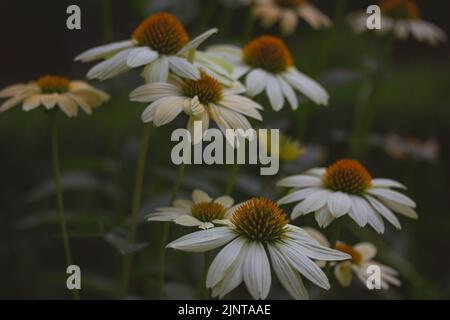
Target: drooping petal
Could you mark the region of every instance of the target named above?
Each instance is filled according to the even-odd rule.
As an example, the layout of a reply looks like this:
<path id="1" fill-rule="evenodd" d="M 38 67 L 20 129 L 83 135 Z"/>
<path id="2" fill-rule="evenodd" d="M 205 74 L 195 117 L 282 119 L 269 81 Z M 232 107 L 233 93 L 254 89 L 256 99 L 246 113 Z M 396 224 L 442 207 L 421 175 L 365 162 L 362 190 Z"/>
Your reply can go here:
<path id="1" fill-rule="evenodd" d="M 295 175 L 282 179 L 277 182 L 277 186 L 284 187 L 294 187 L 298 188 L 313 187 L 318 187 L 322 185 L 322 181 L 320 178 L 306 175 Z"/>
<path id="2" fill-rule="evenodd" d="M 207 251 L 212 250 L 223 245 L 228 242 L 237 237 L 237 234 L 228 227 L 219 227 L 196 232 L 189 234 L 169 243 L 166 247 L 189 252 L 203 252 Z"/>
<path id="3" fill-rule="evenodd" d="M 347 194 L 342 192 L 333 192 L 328 198 L 327 204 L 330 212 L 333 216 L 337 218 L 349 212 L 350 211 L 352 202 Z"/>
<path id="4" fill-rule="evenodd" d="M 134 68 L 149 64 L 150 63 L 157 59 L 159 55 L 158 52 L 152 50 L 148 47 L 139 47 L 132 49 L 128 55 L 127 59 L 127 63 L 129 67 Z"/>
<path id="5" fill-rule="evenodd" d="M 192 193 L 192 198 L 195 204 L 196 203 L 207 202 L 211 202 L 213 199 L 205 192 L 201 190 L 197 189 L 195 189 Z"/>
<path id="6" fill-rule="evenodd" d="M 88 50 L 75 57 L 75 61 L 87 62 L 103 58 L 109 57 L 117 53 L 118 51 L 132 47 L 136 44 L 133 40 L 123 40 L 125 41 L 114 42 L 109 44 L 96 47 Z"/>
<path id="7" fill-rule="evenodd" d="M 248 95 L 252 97 L 253 97 L 259 94 L 263 91 L 266 86 L 267 80 L 267 72 L 261 69 L 255 69 L 248 73 L 248 74 L 245 81 L 246 86 Z"/>
<path id="8" fill-rule="evenodd" d="M 244 263 L 243 276 L 244 281 L 250 293 L 255 300 L 260 299 L 266 299 L 270 290 L 271 280 L 271 273 L 269 261 L 265 249 L 261 243 L 256 241 L 248 244 L 247 252 Z"/>

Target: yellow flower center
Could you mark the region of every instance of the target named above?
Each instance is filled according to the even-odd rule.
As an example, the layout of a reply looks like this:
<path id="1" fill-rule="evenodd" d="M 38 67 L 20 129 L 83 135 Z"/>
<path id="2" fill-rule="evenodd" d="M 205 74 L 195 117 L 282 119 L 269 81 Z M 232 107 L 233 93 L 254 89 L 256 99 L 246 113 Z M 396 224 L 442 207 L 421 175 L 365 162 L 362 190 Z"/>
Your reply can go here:
<path id="1" fill-rule="evenodd" d="M 273 73 L 277 73 L 285 71 L 288 68 L 293 65 L 292 57 L 288 48 L 282 40 L 276 37 L 265 35 L 257 38 L 249 42 L 243 49 L 243 60 L 248 65 L 257 68 L 261 68 Z"/>
<path id="2" fill-rule="evenodd" d="M 279 6 L 281 7 L 290 8 L 295 8 L 306 2 L 306 0 L 274 0 L 274 3 Z"/>
<path id="3" fill-rule="evenodd" d="M 352 262 L 355 264 L 360 264 L 363 260 L 361 253 L 357 251 L 352 247 L 345 244 L 341 242 L 337 242 L 335 248 L 338 250 L 348 254 L 352 257 Z"/>
<path id="4" fill-rule="evenodd" d="M 214 202 L 201 202 L 193 205 L 191 211 L 192 216 L 203 222 L 211 222 L 217 219 L 225 219 L 226 209 L 222 204 Z"/>
<path id="5" fill-rule="evenodd" d="M 371 184 L 371 176 L 365 167 L 363 166 L 357 161 L 350 159 L 342 159 L 329 166 L 326 170 L 323 180 L 326 187 L 335 191 L 340 191 L 352 194 L 359 194 L 369 187 Z"/>
<path id="6" fill-rule="evenodd" d="M 47 75 L 40 78 L 35 82 L 39 86 L 43 93 L 63 93 L 69 91 L 69 88 L 70 82 L 68 78 L 57 76 Z"/>
<path id="7" fill-rule="evenodd" d="M 196 80 L 186 80 L 183 89 L 184 94 L 189 97 L 193 98 L 197 96 L 201 104 L 218 103 L 222 99 L 223 95 L 223 90 L 221 84 L 215 79 L 203 71 L 201 71 L 201 75 L 200 79 Z"/>
<path id="8" fill-rule="evenodd" d="M 279 208 L 277 204 L 270 200 L 262 197 L 258 198 L 253 198 L 238 207 L 231 218 L 231 221 L 235 227 L 235 231 L 239 234 L 253 241 L 259 241 L 264 243 L 269 242 L 273 242 L 282 239 L 282 238 L 286 231 L 285 227 L 288 223 L 288 219 L 285 213 Z"/>
<path id="9" fill-rule="evenodd" d="M 382 14 L 387 14 L 394 17 L 403 18 L 416 19 L 420 18 L 420 13 L 418 8 L 414 0 L 380 0 L 379 4 Z"/>
<path id="10" fill-rule="evenodd" d="M 189 37 L 183 26 L 176 17 L 167 13 L 158 13 L 153 15 L 152 15 L 142 22 L 135 30 L 132 35 L 132 38 L 136 40 L 140 46 L 147 46 L 156 51 L 162 54 L 175 54 L 189 42 Z"/>

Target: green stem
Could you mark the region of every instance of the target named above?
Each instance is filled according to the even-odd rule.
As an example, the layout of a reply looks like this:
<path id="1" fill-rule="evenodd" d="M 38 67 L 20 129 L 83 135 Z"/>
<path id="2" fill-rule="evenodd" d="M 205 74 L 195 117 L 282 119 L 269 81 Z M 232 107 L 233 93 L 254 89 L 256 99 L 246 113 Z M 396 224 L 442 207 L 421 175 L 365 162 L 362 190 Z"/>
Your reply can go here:
<path id="1" fill-rule="evenodd" d="M 112 41 L 113 41 L 113 24 L 112 19 L 113 21 L 112 6 L 112 0 L 102 0 L 101 4 L 102 10 L 101 9 L 102 15 L 101 19 L 102 25 L 101 29 L 102 31 L 102 38 L 104 42 L 104 43 L 108 43 Z"/>
<path id="2" fill-rule="evenodd" d="M 200 278 L 199 287 L 199 299 L 206 300 L 209 298 L 209 290 L 206 286 L 206 281 L 208 269 L 210 265 L 212 257 L 212 251 L 210 251 L 204 253 L 204 261 L 202 273 Z"/>
<path id="3" fill-rule="evenodd" d="M 64 205 L 61 184 L 60 168 L 59 157 L 59 150 L 57 136 L 57 128 L 56 119 L 57 113 L 53 112 L 50 116 L 51 145 L 52 156 L 53 172 L 55 184 L 55 188 L 57 204 L 64 249 L 65 257 L 66 262 L 67 266 L 73 265 L 73 260 L 70 246 L 69 237 L 66 220 L 64 209 Z M 73 296 L 75 300 L 79 300 L 80 298 L 78 290 L 72 290 Z"/>
<path id="4" fill-rule="evenodd" d="M 133 192 L 131 212 L 131 217 L 128 241 L 131 244 L 135 243 L 136 239 L 136 235 L 138 218 L 138 214 L 140 206 L 145 168 L 146 158 L 150 136 L 151 126 L 150 124 L 145 124 L 141 136 L 139 152 L 139 157 L 136 171 L 134 191 Z M 133 256 L 132 252 L 123 256 L 123 265 L 121 278 L 120 297 L 124 298 L 127 294 Z"/>
<path id="5" fill-rule="evenodd" d="M 157 287 L 157 299 L 162 297 L 165 275 L 165 259 L 166 245 L 168 240 L 170 228 L 170 224 L 165 222 L 162 228 L 162 233 L 159 250 L 159 267 Z M 178 172 L 176 180 L 173 188 L 171 194 L 170 204 L 172 204 L 175 200 L 181 184 L 184 174 L 185 168 L 185 164 L 182 162 L 178 168 Z"/>
<path id="6" fill-rule="evenodd" d="M 225 187 L 224 191 L 224 195 L 231 195 L 233 192 L 235 185 L 237 174 L 239 170 L 239 166 L 236 161 L 232 166 L 230 175 Z"/>

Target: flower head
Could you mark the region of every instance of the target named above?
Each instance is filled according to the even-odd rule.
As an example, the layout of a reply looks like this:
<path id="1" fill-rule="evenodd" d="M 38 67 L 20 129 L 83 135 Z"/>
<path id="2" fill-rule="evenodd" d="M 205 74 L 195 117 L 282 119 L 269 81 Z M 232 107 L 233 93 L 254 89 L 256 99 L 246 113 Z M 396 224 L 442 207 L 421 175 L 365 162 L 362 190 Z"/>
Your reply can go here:
<path id="1" fill-rule="evenodd" d="M 185 226 L 197 226 L 202 229 L 206 229 L 214 227 L 214 224 L 228 218 L 231 213 L 230 209 L 235 201 L 230 196 L 222 196 L 215 199 L 211 198 L 206 192 L 197 189 L 192 192 L 192 200 L 186 200 L 178 199 L 173 202 L 173 206 L 155 209 L 157 212 L 153 213 L 148 216 L 148 221 L 172 221 L 177 224 Z"/>
<path id="2" fill-rule="evenodd" d="M 50 75 L 45 75 L 37 80 L 26 84 L 17 84 L 9 86 L 0 91 L 0 98 L 8 98 L 0 107 L 0 113 L 22 103 L 23 111 L 30 111 L 42 106 L 49 110 L 57 106 L 69 117 L 77 116 L 79 107 L 89 114 L 92 114 L 92 109 L 100 105 L 109 99 L 109 95 L 91 86 L 87 83 L 82 81 L 72 81 L 65 77 Z"/>
<path id="3" fill-rule="evenodd" d="M 260 20 L 263 27 L 268 29 L 278 21 L 280 21 L 281 32 L 286 35 L 293 33 L 297 28 L 298 23 L 300 19 L 303 19 L 315 29 L 318 29 L 330 27 L 332 23 L 329 18 L 325 15 L 307 0 L 256 0 L 256 3 L 252 10 L 252 14 L 255 18 Z"/>
<path id="4" fill-rule="evenodd" d="M 272 36 L 264 35 L 254 39 L 245 45 L 243 49 L 233 46 L 225 45 L 213 46 L 207 51 L 220 55 L 234 65 L 233 75 L 237 80 L 246 75 L 245 82 L 248 94 L 253 97 L 265 91 L 272 107 L 275 111 L 279 111 L 284 105 L 286 99 L 294 110 L 297 109 L 299 104 L 296 91 L 310 99 L 317 104 L 322 105 L 328 105 L 328 95 L 322 86 L 301 72 L 294 66 L 292 56 L 287 46 L 280 38 Z"/>
<path id="5" fill-rule="evenodd" d="M 378 33 L 383 34 L 391 31 L 397 38 L 402 40 L 407 39 L 410 35 L 420 42 L 425 42 L 431 45 L 435 45 L 439 43 L 447 41 L 447 36 L 442 29 L 430 22 L 421 19 L 421 15 L 419 9 L 414 0 L 382 0 L 377 3 L 382 12 L 381 19 L 381 29 L 377 30 Z M 356 12 L 349 15 L 349 21 L 351 26 L 356 33 L 361 33 L 368 30 L 366 25 L 367 17 L 366 12 Z"/>
<path id="6" fill-rule="evenodd" d="M 228 222 L 224 227 L 218 227 L 189 234 L 170 243 L 166 247 L 192 252 L 205 252 L 227 244 L 216 256 L 209 268 L 205 285 L 212 290 L 213 297 L 217 296 L 221 298 L 234 289 L 243 281 L 254 299 L 265 299 L 270 291 L 271 281 L 271 269 L 269 261 L 270 257 L 274 271 L 284 288 L 296 299 L 308 299 L 308 294 L 299 275 L 301 274 L 318 286 L 328 289 L 329 283 L 325 273 L 310 259 L 316 259 L 328 261 L 337 261 L 350 258 L 348 254 L 322 246 L 299 227 L 288 224 L 288 218 L 278 205 L 270 200 L 263 198 L 254 198 L 238 206 L 235 206 Z"/>
<path id="7" fill-rule="evenodd" d="M 381 234 L 385 231 L 382 216 L 397 228 L 401 228 L 400 223 L 394 212 L 416 219 L 417 215 L 414 209 L 416 205 L 413 200 L 393 189 L 407 189 L 402 184 L 390 179 L 373 179 L 367 169 L 354 159 L 342 159 L 325 168 L 317 168 L 309 170 L 305 174 L 288 177 L 281 180 L 277 183 L 278 186 L 295 188 L 294 192 L 290 193 L 278 201 L 279 205 L 295 202 L 299 202 L 294 208 L 291 215 L 291 219 L 313 212 L 320 227 L 326 227 L 335 219 L 347 214 L 362 227 L 368 224 Z"/>
<path id="8" fill-rule="evenodd" d="M 217 31 L 217 29 L 211 29 L 190 41 L 188 34 L 176 17 L 168 13 L 157 13 L 150 16 L 140 24 L 131 35 L 131 39 L 93 48 L 77 56 L 75 60 L 86 62 L 101 59 L 105 60 L 93 67 L 87 74 L 87 78 L 103 80 L 116 76 L 127 71 L 132 68 L 144 67 L 142 75 L 147 82 L 166 82 L 170 71 L 179 76 L 192 79 L 198 79 L 200 75 L 198 68 L 187 59 L 189 52 L 196 49 L 200 44 Z"/>
<path id="9" fill-rule="evenodd" d="M 168 83 L 152 83 L 141 86 L 134 90 L 130 95 L 131 101 L 148 102 L 152 103 L 143 111 L 142 118 L 142 122 L 152 122 L 155 126 L 159 126 L 169 123 L 183 111 L 189 116 L 188 127 L 193 138 L 198 134 L 194 131 L 194 121 L 202 121 L 202 130 L 208 129 L 210 119 L 214 120 L 221 129 L 248 129 L 252 126 L 245 116 L 259 120 L 263 120 L 258 110 L 263 108 L 259 105 L 250 99 L 241 95 L 246 90 L 239 82 L 235 81 L 231 87 L 225 87 L 218 81 L 207 73 L 202 71 L 198 80 L 186 79 L 171 76 Z"/>

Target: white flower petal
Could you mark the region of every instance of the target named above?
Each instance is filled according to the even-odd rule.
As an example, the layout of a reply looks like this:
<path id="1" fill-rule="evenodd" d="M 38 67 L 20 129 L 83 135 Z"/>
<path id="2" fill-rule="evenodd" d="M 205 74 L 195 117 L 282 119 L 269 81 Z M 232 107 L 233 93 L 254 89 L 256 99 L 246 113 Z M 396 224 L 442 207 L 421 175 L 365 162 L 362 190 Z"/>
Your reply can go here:
<path id="1" fill-rule="evenodd" d="M 204 223 L 191 215 L 182 215 L 174 219 L 174 223 L 184 226 L 200 226 Z"/>
<path id="2" fill-rule="evenodd" d="M 335 276 L 338 281 L 342 286 L 347 287 L 351 284 L 352 278 L 352 267 L 351 262 L 347 261 L 338 264 L 335 266 L 334 271 Z"/>
<path id="3" fill-rule="evenodd" d="M 247 92 L 249 96 L 253 97 L 259 94 L 263 91 L 266 86 L 267 80 L 267 72 L 261 69 L 255 69 L 248 73 L 248 74 L 245 81 L 246 89 L 247 87 Z"/>
<path id="4" fill-rule="evenodd" d="M 277 76 L 278 81 L 282 90 L 283 95 L 285 96 L 291 106 L 292 109 L 295 110 L 297 109 L 299 104 L 298 101 L 297 97 L 294 91 L 290 85 L 281 76 Z"/>
<path id="5" fill-rule="evenodd" d="M 304 200 L 293 208 L 292 215 L 291 213 L 291 218 L 294 219 L 300 215 L 301 215 L 316 211 L 323 207 L 327 202 L 327 200 L 331 192 L 327 190 L 321 190 L 309 196 Z"/>
<path id="6" fill-rule="evenodd" d="M 269 261 L 263 245 L 259 242 L 254 241 L 249 243 L 244 263 L 243 276 L 244 281 L 250 293 L 254 299 L 266 299 L 270 290 L 271 280 L 271 273 Z"/>
<path id="7" fill-rule="evenodd" d="M 158 58 L 158 52 L 152 50 L 148 47 L 139 47 L 132 49 L 128 55 L 127 59 L 127 63 L 129 67 L 134 68 L 149 64 Z"/>
<path id="8" fill-rule="evenodd" d="M 372 179 L 372 187 L 379 188 L 395 188 L 406 189 L 406 186 L 394 180 L 381 178 L 376 178 L 378 179 Z"/>
<path id="9" fill-rule="evenodd" d="M 389 209 L 383 204 L 379 201 L 372 197 L 368 195 L 365 196 L 365 197 L 376 211 L 390 222 L 395 228 L 400 229 L 402 228 L 398 219 L 390 209 Z"/>
<path id="10" fill-rule="evenodd" d="M 229 208 L 233 205 L 234 201 L 230 196 L 222 196 L 215 199 L 214 200 L 215 203 L 219 203 L 223 205 L 224 207 L 228 209 Z"/>
<path id="11" fill-rule="evenodd" d="M 415 202 L 408 197 L 396 191 L 388 189 L 380 188 L 369 188 L 366 192 L 382 200 L 386 199 L 387 200 L 401 204 L 410 207 L 415 208 L 416 206 Z"/>
<path id="12" fill-rule="evenodd" d="M 175 56 L 169 56 L 168 59 L 170 67 L 170 70 L 175 74 L 183 78 L 185 78 L 193 80 L 198 80 L 200 77 L 200 73 L 197 67 L 186 59 Z"/>
<path id="13" fill-rule="evenodd" d="M 307 76 L 294 68 L 290 68 L 289 71 L 282 74 L 286 81 L 292 85 L 304 95 L 310 99 L 314 102 L 320 105 L 327 105 L 329 97 L 328 94 L 323 87 L 312 79 Z"/>
<path id="14" fill-rule="evenodd" d="M 381 202 L 382 202 L 388 207 L 395 212 L 403 215 L 410 218 L 414 219 L 418 219 L 418 216 L 414 209 L 413 209 L 408 206 L 403 205 L 386 199 L 382 199 Z"/>
<path id="15" fill-rule="evenodd" d="M 111 56 L 118 52 L 118 51 L 132 47 L 136 44 L 133 40 L 123 40 L 125 41 L 114 42 L 109 44 L 96 47 L 88 50 L 75 57 L 75 61 L 87 62 Z"/>
<path id="16" fill-rule="evenodd" d="M 317 211 L 315 213 L 315 219 L 318 224 L 321 228 L 326 228 L 335 218 L 331 213 L 329 210 L 327 205 L 325 205 Z"/>
<path id="17" fill-rule="evenodd" d="M 267 82 L 265 90 L 273 110 L 277 111 L 281 110 L 284 104 L 284 97 L 279 83 L 276 77 L 273 76 L 269 74 L 267 77 Z"/>
<path id="18" fill-rule="evenodd" d="M 217 255 L 212 262 L 208 270 L 206 281 L 206 287 L 211 288 L 215 286 L 222 281 L 224 277 L 229 270 L 230 267 L 241 254 L 242 249 L 246 241 L 243 237 L 238 237 L 231 242 L 222 249 Z"/>
<path id="19" fill-rule="evenodd" d="M 157 59 L 148 65 L 143 69 L 142 75 L 147 83 L 151 83 L 156 82 L 163 83 L 167 82 L 169 73 L 169 62 L 167 56 L 162 55 Z"/>
<path id="20" fill-rule="evenodd" d="M 203 33 L 192 40 L 185 45 L 177 54 L 177 55 L 181 55 L 188 52 L 189 50 L 194 49 L 195 49 L 208 38 L 212 35 L 218 32 L 218 28 L 213 28 Z"/>
<path id="21" fill-rule="evenodd" d="M 126 49 L 116 54 L 112 57 L 100 63 L 99 63 L 89 70 L 87 77 L 89 79 L 98 79 L 102 81 L 113 77 L 125 72 L 131 68 L 126 63 L 128 55 L 133 49 Z"/>
<path id="22" fill-rule="evenodd" d="M 228 227 L 219 227 L 196 232 L 189 234 L 169 243 L 166 247 L 189 252 L 203 252 L 207 251 L 212 250 L 223 245 L 228 242 L 237 237 L 236 233 Z"/>
<path id="23" fill-rule="evenodd" d="M 327 204 L 330 212 L 333 216 L 337 218 L 349 212 L 350 211 L 352 202 L 347 194 L 342 192 L 333 192 L 328 198 Z"/>
<path id="24" fill-rule="evenodd" d="M 368 242 L 357 243 L 353 248 L 354 250 L 358 251 L 361 255 L 363 259 L 363 260 L 368 261 L 375 257 L 377 253 L 377 251 L 376 247 L 372 244 Z"/>
<path id="25" fill-rule="evenodd" d="M 351 195 L 350 198 L 352 202 L 352 207 L 349 213 L 349 215 L 360 227 L 364 227 L 367 224 L 368 220 L 368 216 L 369 212 L 367 212 L 367 211 L 364 200 L 358 196 Z"/>
<path id="26" fill-rule="evenodd" d="M 305 300 L 309 299 L 309 295 L 298 272 L 291 267 L 287 260 L 281 252 L 277 249 L 276 245 L 269 244 L 268 248 L 273 268 L 279 280 L 282 285 L 294 299 L 301 300 Z"/>
<path id="27" fill-rule="evenodd" d="M 312 188 L 307 188 L 298 190 L 290 193 L 278 200 L 277 203 L 280 205 L 286 204 L 303 200 L 310 195 L 320 190 L 319 188 L 311 187 Z"/>
<path id="28" fill-rule="evenodd" d="M 130 100 L 140 102 L 152 102 L 165 97 L 182 96 L 181 90 L 174 85 L 169 83 L 150 83 L 138 87 L 130 93 Z"/>
<path id="29" fill-rule="evenodd" d="M 213 199 L 205 192 L 201 190 L 197 189 L 195 189 L 192 193 L 192 198 L 195 204 L 196 203 L 207 202 L 211 202 Z"/>
<path id="30" fill-rule="evenodd" d="M 154 125 L 158 127 L 166 124 L 170 122 L 184 110 L 182 106 L 185 98 L 179 97 L 165 97 L 153 103 L 159 102 L 159 107 L 155 111 L 153 115 L 153 121 Z"/>
<path id="31" fill-rule="evenodd" d="M 320 178 L 306 175 L 295 175 L 279 180 L 276 185 L 282 187 L 294 187 L 298 188 L 313 187 L 318 187 L 322 185 L 322 181 Z"/>
<path id="32" fill-rule="evenodd" d="M 286 243 L 277 244 L 278 249 L 279 249 L 287 259 L 290 265 L 308 279 L 312 282 L 318 286 L 327 290 L 330 288 L 329 282 L 324 272 L 312 261 L 303 254 L 295 245 L 291 245 Z"/>

